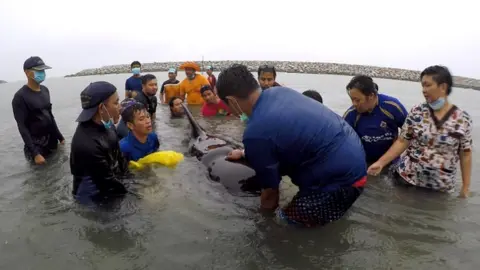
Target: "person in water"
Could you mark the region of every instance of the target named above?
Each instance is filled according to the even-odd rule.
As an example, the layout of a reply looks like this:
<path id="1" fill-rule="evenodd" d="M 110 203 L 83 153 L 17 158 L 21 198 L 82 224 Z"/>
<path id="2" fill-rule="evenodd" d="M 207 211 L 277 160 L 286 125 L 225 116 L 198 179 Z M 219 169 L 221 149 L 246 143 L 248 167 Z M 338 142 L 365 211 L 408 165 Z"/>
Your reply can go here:
<path id="1" fill-rule="evenodd" d="M 120 141 L 120 148 L 124 156 L 128 161 L 132 160 L 135 161 L 146 156 L 147 155 L 157 151 L 160 145 L 157 134 L 153 132 L 150 114 L 142 103 L 140 103 L 133 99 L 122 101 L 121 115 L 129 130 L 128 135 Z"/>
<path id="2" fill-rule="evenodd" d="M 323 104 L 323 99 L 321 95 L 321 94 L 314 90 L 307 90 L 308 91 L 304 91 L 302 94 L 315 100 Z"/>
<path id="3" fill-rule="evenodd" d="M 407 116 L 399 137 L 386 153 L 367 169 L 370 175 L 378 175 L 385 166 L 400 155 L 400 159 L 396 166 L 391 166 L 391 171 L 397 183 L 403 185 L 420 187 L 445 192 L 454 192 L 457 172 L 457 163 L 460 162 L 461 175 L 463 184 L 460 193 L 461 197 L 468 197 L 471 177 L 472 159 L 472 133 L 473 125 L 471 115 L 449 102 L 448 97 L 452 91 L 453 80 L 450 71 L 445 66 L 429 66 L 421 72 L 420 76 L 423 93 L 426 101 L 413 107 Z"/>
<path id="4" fill-rule="evenodd" d="M 202 97 L 205 101 L 205 102 L 202 107 L 201 111 L 203 116 L 207 117 L 214 116 L 222 116 L 229 115 L 230 113 L 228 106 L 217 96 L 210 85 L 206 85 L 201 88 L 201 91 Z"/>
<path id="5" fill-rule="evenodd" d="M 277 86 L 281 86 L 280 84 L 276 82 L 276 70 L 274 66 L 268 65 L 263 65 L 259 67 L 257 71 L 258 77 L 258 81 L 260 84 L 262 90 L 265 90 L 272 87 Z"/>
<path id="6" fill-rule="evenodd" d="M 351 99 L 352 105 L 344 114 L 345 121 L 351 125 L 361 139 L 366 153 L 366 160 L 368 164 L 371 164 L 379 159 L 393 144 L 398 136 L 399 130 L 404 123 L 408 112 L 399 100 L 394 97 L 378 93 L 378 87 L 370 76 L 359 75 L 352 78 L 350 82 L 346 85 L 347 92 Z"/>
<path id="7" fill-rule="evenodd" d="M 177 97 L 172 97 L 169 102 L 169 106 L 172 118 L 180 118 L 184 116 L 186 114 L 182 105 L 183 101 L 181 98 Z"/>
<path id="8" fill-rule="evenodd" d="M 361 142 L 353 129 L 335 113 L 316 101 L 286 87 L 278 87 L 273 91 L 262 91 L 254 77 L 245 65 L 234 65 L 221 72 L 218 78 L 217 87 L 219 97 L 226 102 L 234 114 L 243 115 L 242 120 L 249 119 L 243 136 L 244 150 L 234 150 L 227 156 L 231 161 L 245 157 L 249 165 L 254 169 L 262 187 L 261 196 L 261 207 L 270 210 L 277 208 L 279 199 L 279 186 L 282 175 L 288 175 L 294 184 L 299 187 L 299 191 L 285 208 L 278 211 L 279 216 L 294 224 L 302 224 L 307 226 L 322 225 L 341 218 L 361 194 L 367 178 L 365 155 Z"/>
<path id="9" fill-rule="evenodd" d="M 114 198 L 122 197 L 127 191 L 121 180 L 130 176 L 127 162 L 120 150 L 118 137 L 117 137 L 114 124 L 119 121 L 119 97 L 115 86 L 107 82 L 101 81 L 90 83 L 81 93 L 82 111 L 77 119 L 78 125 L 72 138 L 70 158 L 70 167 L 73 178 L 73 188 L 72 193 L 78 202 L 88 205 L 102 203 Z"/>
<path id="10" fill-rule="evenodd" d="M 18 126 L 19 131 L 24 143 L 24 153 L 26 158 L 38 165 L 45 163 L 45 158 L 53 152 L 58 146 L 59 141 L 62 145 L 65 140 L 58 127 L 52 112 L 52 107 L 49 90 L 46 86 L 41 85 L 46 76 L 45 70 L 52 68 L 44 64 L 46 63 L 38 56 L 34 56 L 27 59 L 24 63 L 23 69 L 27 78 L 27 84 L 21 87 L 15 94 L 12 100 L 12 104 L 13 114 Z"/>
<path id="11" fill-rule="evenodd" d="M 125 98 L 134 97 L 137 93 L 142 91 L 141 76 L 141 63 L 138 61 L 133 61 L 131 64 L 131 71 L 133 75 L 126 80 L 125 87 Z"/>
<path id="12" fill-rule="evenodd" d="M 211 87 L 211 89 L 215 90 L 216 84 L 216 78 L 214 74 L 213 73 L 213 67 L 211 66 L 207 66 L 206 72 L 208 76 L 207 78 L 209 83 Z"/>
<path id="13" fill-rule="evenodd" d="M 200 90 L 203 85 L 209 85 L 208 80 L 203 76 L 195 73 L 200 71 L 200 67 L 196 63 L 192 62 L 186 62 L 179 67 L 185 70 L 186 78 L 180 83 L 179 88 L 180 94 L 180 98 L 185 99 L 185 94 L 188 105 L 202 105 L 204 101 L 201 96 Z"/>
<path id="14" fill-rule="evenodd" d="M 160 99 L 163 104 L 167 103 L 170 98 L 178 95 L 180 94 L 175 92 L 179 92 L 179 88 L 177 87 L 171 89 L 175 89 L 178 90 L 173 93 L 170 93 L 171 91 L 169 87 L 169 91 L 166 91 L 165 86 L 168 85 L 172 85 L 170 84 L 176 85 L 180 83 L 180 81 L 176 79 L 177 75 L 177 70 L 174 68 L 170 68 L 168 72 L 168 80 L 164 81 L 161 87 L 160 92 Z"/>
<path id="15" fill-rule="evenodd" d="M 152 120 L 154 120 L 156 116 L 156 110 L 158 102 L 156 96 L 158 89 L 158 85 L 157 80 L 155 76 L 151 74 L 146 74 L 141 77 L 142 91 L 137 94 L 134 99 L 143 104 L 149 113 Z"/>

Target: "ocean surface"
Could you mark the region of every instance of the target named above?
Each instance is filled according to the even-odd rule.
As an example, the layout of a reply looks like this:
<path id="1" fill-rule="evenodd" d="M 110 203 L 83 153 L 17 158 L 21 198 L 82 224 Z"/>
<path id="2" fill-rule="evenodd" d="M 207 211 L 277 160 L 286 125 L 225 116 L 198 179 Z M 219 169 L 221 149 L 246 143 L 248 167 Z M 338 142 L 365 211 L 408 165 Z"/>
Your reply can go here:
<path id="1" fill-rule="evenodd" d="M 71 139 L 76 126 L 75 120 L 80 110 L 80 92 L 92 81 L 107 80 L 123 90 L 128 74 L 67 78 L 49 78 L 44 84 L 50 88 L 54 112 L 58 124 L 67 142 L 43 168 L 26 164 L 23 154 L 23 143 L 12 115 L 11 100 L 15 92 L 24 82 L 16 82 L 0 85 L 0 111 L 2 127 L 0 133 L 0 269 L 38 269 L 59 270 L 96 269 L 107 270 L 166 269 L 302 269 L 480 269 L 480 185 L 478 181 L 480 170 L 478 154 L 474 151 L 471 197 L 467 199 L 457 199 L 458 193 L 449 195 L 426 192 L 393 186 L 385 176 L 370 179 L 366 190 L 343 219 L 322 228 L 300 229 L 279 225 L 270 217 L 258 212 L 258 198 L 246 198 L 234 197 L 225 191 L 222 186 L 207 179 L 205 168 L 194 158 L 188 157 L 174 170 L 162 168 L 155 170 L 155 174 L 138 179 L 135 188 L 140 197 L 128 197 L 117 210 L 106 212 L 92 212 L 76 205 L 71 196 L 71 178 L 68 159 Z M 316 89 L 323 95 L 325 105 L 341 115 L 351 104 L 344 88 L 350 78 L 345 76 L 290 74 L 279 73 L 278 82 L 299 90 Z M 186 153 L 190 130 L 188 122 L 184 119 L 169 120 L 168 107 L 159 105 L 157 113 L 157 132 L 161 138 L 161 149 Z M 420 83 L 377 79 L 381 92 L 398 97 L 408 108 L 423 101 Z M 480 138 L 480 92 L 467 89 L 454 89 L 450 100 L 473 115 L 475 144 Z M 205 119 L 198 116 L 201 125 L 208 131 L 241 140 L 243 127 L 239 120 L 230 118 Z M 282 203 L 287 202 L 296 191 L 286 178 L 283 187 Z M 160 83 L 167 77 L 167 73 L 156 73 Z M 193 114 L 199 115 L 199 108 L 192 108 Z"/>

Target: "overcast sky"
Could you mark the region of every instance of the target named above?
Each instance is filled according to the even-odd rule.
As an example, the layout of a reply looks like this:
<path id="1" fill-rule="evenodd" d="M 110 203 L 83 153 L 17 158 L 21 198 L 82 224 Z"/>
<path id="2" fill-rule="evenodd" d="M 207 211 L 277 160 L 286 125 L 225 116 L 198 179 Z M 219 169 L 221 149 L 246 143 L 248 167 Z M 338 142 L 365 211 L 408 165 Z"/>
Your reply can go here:
<path id="1" fill-rule="evenodd" d="M 114 64 L 124 64 L 136 60 L 143 62 L 164 61 L 197 60 L 204 56 L 206 60 L 286 60 L 334 62 L 420 69 L 433 64 L 447 65 L 455 75 L 459 75 L 480 78 L 480 29 L 477 15 L 480 5 L 471 0 L 442 1 L 423 0 L 383 1 L 359 0 L 313 1 L 300 0 L 288 1 L 277 0 L 205 1 L 185 0 L 181 1 L 155 0 L 130 1 L 118 0 L 88 0 L 76 1 L 34 0 L 8 1 L 0 1 L 0 60 L 0 79 L 11 81 L 23 78 L 23 61 L 31 55 L 41 56 L 47 64 L 53 67 L 47 76 L 59 76 L 76 72 L 82 69 Z"/>

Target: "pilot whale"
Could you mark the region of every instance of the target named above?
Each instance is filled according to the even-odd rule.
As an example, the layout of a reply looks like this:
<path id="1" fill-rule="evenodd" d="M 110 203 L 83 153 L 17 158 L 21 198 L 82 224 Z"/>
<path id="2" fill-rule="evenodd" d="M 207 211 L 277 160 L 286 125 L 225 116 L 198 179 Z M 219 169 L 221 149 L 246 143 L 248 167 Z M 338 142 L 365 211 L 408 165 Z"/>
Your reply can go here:
<path id="1" fill-rule="evenodd" d="M 227 160 L 226 157 L 231 150 L 241 148 L 240 144 L 226 138 L 219 136 L 208 134 L 204 130 L 193 117 L 188 108 L 183 103 L 185 114 L 189 121 L 192 129 L 191 138 L 189 148 L 190 153 L 199 159 L 207 169 L 209 178 L 213 181 L 221 183 L 231 194 L 238 196 L 259 196 L 261 189 L 259 183 L 255 177 L 255 171 L 250 167 L 245 159 L 234 161 Z"/>

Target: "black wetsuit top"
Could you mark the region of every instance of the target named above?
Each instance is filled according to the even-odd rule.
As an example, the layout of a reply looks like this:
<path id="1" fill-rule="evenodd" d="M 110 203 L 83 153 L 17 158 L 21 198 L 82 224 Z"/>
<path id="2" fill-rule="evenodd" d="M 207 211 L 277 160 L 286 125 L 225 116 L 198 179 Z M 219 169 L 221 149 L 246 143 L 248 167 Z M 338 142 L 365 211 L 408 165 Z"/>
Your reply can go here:
<path id="1" fill-rule="evenodd" d="M 154 115 L 156 112 L 157 104 L 157 100 L 156 96 L 147 96 L 143 91 L 139 92 L 138 92 L 134 99 L 141 103 L 144 104 L 145 107 L 150 114 L 150 115 Z"/>
<path id="2" fill-rule="evenodd" d="M 52 112 L 52 105 L 50 99 L 49 89 L 41 84 L 40 91 L 34 91 L 25 85 L 15 93 L 12 102 L 13 114 L 18 126 L 19 131 L 21 135 L 25 145 L 24 149 L 26 154 L 29 158 L 33 158 L 39 154 L 46 156 L 54 149 L 57 148 L 58 141 L 63 141 L 64 137 L 59 130 Z"/>
<path id="3" fill-rule="evenodd" d="M 118 138 L 114 127 L 107 129 L 103 126 L 91 121 L 82 123 L 79 123 L 72 139 L 70 158 L 70 167 L 73 178 L 73 195 L 76 195 L 93 199 L 104 199 L 112 195 L 122 195 L 127 192 L 121 180 L 130 176 L 127 162 L 120 151 Z"/>

